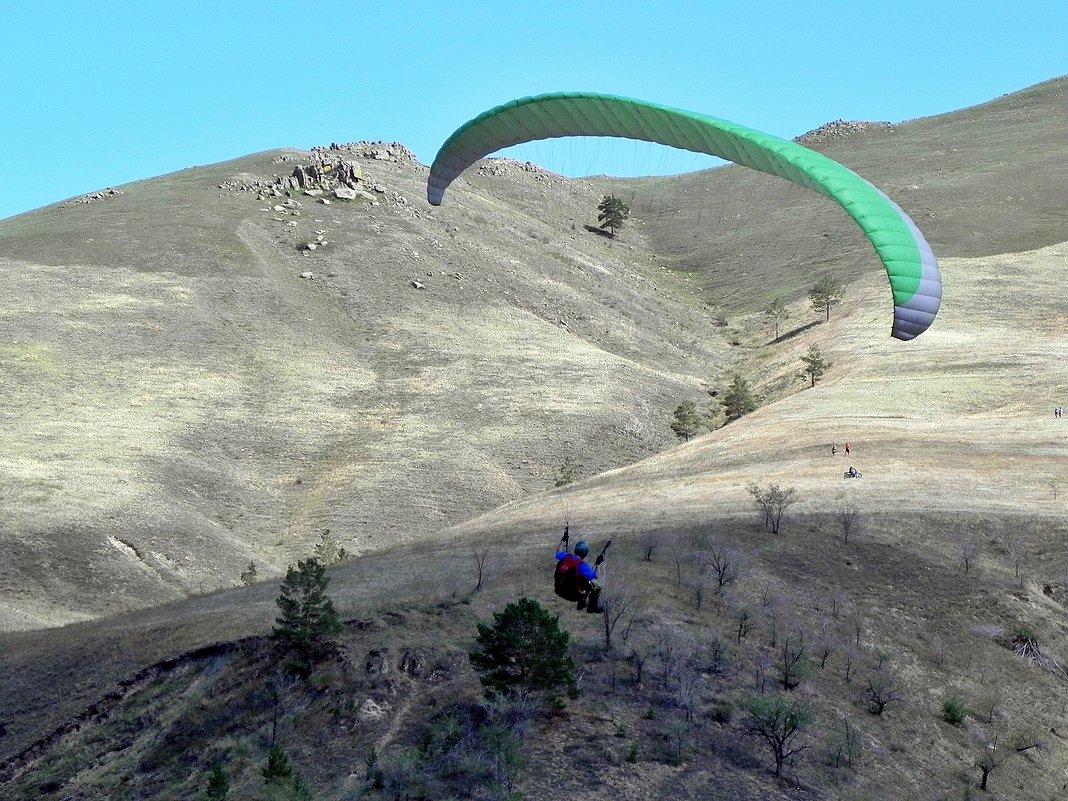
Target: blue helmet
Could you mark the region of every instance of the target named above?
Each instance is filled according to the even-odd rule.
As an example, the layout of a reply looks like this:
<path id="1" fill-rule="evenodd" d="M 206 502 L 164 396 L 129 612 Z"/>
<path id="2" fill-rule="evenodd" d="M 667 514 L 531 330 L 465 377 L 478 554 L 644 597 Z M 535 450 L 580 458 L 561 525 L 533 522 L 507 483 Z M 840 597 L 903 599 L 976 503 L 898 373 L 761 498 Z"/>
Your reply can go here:
<path id="1" fill-rule="evenodd" d="M 587 542 L 583 540 L 579 540 L 574 547 L 574 554 L 582 557 L 586 557 L 589 553 L 589 546 Z"/>

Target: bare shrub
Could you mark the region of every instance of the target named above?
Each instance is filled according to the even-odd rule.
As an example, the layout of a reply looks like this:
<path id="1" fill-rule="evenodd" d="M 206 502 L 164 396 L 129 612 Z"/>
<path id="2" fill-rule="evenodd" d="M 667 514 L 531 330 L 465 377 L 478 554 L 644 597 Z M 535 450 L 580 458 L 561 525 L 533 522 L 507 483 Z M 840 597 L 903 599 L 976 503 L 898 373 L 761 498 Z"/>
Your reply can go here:
<path id="1" fill-rule="evenodd" d="M 729 643 L 722 637 L 718 631 L 713 630 L 709 632 L 704 651 L 706 658 L 707 671 L 714 675 L 721 675 L 725 673 L 733 661 L 734 655 Z"/>
<path id="2" fill-rule="evenodd" d="M 735 613 L 737 641 L 740 644 L 742 640 L 750 633 L 755 625 L 755 617 L 752 610 L 746 606 L 741 606 Z"/>
<path id="3" fill-rule="evenodd" d="M 631 586 L 617 576 L 612 582 L 606 584 L 601 593 L 599 603 L 604 610 L 602 614 L 605 645 L 606 650 L 612 650 L 613 644 L 612 637 L 619 623 L 629 613 L 634 601 L 634 596 Z"/>
<path id="4" fill-rule="evenodd" d="M 981 546 L 977 541 L 969 537 L 962 537 L 959 543 L 960 551 L 964 569 L 964 573 L 968 574 L 976 562 L 981 552 Z"/>
<path id="5" fill-rule="evenodd" d="M 645 561 L 653 561 L 655 552 L 665 545 L 666 535 L 660 530 L 651 529 L 643 532 L 640 541 L 640 546 L 643 557 Z"/>
<path id="6" fill-rule="evenodd" d="M 881 715 L 889 704 L 902 701 L 904 688 L 899 673 L 895 671 L 878 670 L 869 677 L 866 695 L 869 707 L 869 711 L 876 715 Z"/>
<path id="7" fill-rule="evenodd" d="M 764 516 L 765 529 L 774 534 L 778 534 L 783 520 L 789 508 L 798 500 L 796 487 L 785 488 L 773 483 L 765 487 L 760 487 L 754 482 L 748 484 L 746 489 Z"/>
<path id="8" fill-rule="evenodd" d="M 780 681 L 784 690 L 790 690 L 797 686 L 803 676 L 809 672 L 809 661 L 805 655 L 808 644 L 806 633 L 800 625 L 794 623 L 786 627 L 779 650 L 779 659 Z"/>
<path id="9" fill-rule="evenodd" d="M 1024 548 L 1019 537 L 1011 534 L 1005 536 L 1002 541 L 1009 563 L 1012 567 L 1014 572 L 1014 577 L 1018 585 L 1022 587 L 1023 583 L 1022 576 L 1022 563 L 1025 555 Z"/>
<path id="10" fill-rule="evenodd" d="M 665 689 L 670 689 L 675 685 L 690 662 L 696 649 L 696 645 L 692 636 L 688 633 L 672 627 L 665 626 L 659 629 L 655 654 L 660 667 L 661 680 Z"/>
<path id="11" fill-rule="evenodd" d="M 738 579 L 742 574 L 745 564 L 744 554 L 739 550 L 716 541 L 708 541 L 704 549 L 694 552 L 694 561 L 709 570 L 715 580 L 718 594 L 722 594 L 726 587 Z"/>
<path id="12" fill-rule="evenodd" d="M 834 513 L 834 517 L 840 528 L 842 535 L 844 544 L 848 544 L 852 535 L 860 531 L 863 521 L 862 514 L 857 506 L 852 504 L 848 504 L 839 507 Z"/>
<path id="13" fill-rule="evenodd" d="M 700 611 L 703 605 L 705 593 L 711 581 L 711 577 L 708 567 L 698 562 L 687 583 L 693 594 L 694 605 L 697 611 Z"/>
<path id="14" fill-rule="evenodd" d="M 829 620 L 822 620 L 818 637 L 820 668 L 824 669 L 829 658 L 838 648 L 838 639 Z"/>
<path id="15" fill-rule="evenodd" d="M 476 570 L 476 584 L 473 592 L 480 592 L 485 586 L 488 579 L 487 562 L 490 549 L 489 546 L 475 546 L 472 550 L 472 555 Z"/>

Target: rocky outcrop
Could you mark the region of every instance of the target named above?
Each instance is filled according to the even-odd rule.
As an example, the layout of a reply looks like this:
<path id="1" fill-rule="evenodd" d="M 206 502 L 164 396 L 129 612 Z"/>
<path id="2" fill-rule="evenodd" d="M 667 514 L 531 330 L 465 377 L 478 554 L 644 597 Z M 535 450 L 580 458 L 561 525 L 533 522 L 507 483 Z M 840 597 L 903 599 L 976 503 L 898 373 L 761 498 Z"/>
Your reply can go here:
<path id="1" fill-rule="evenodd" d="M 848 121 L 840 119 L 826 123 L 798 137 L 794 141 L 802 144 L 806 144 L 842 138 L 861 131 L 869 130 L 873 128 L 888 129 L 892 128 L 891 123 L 886 121 Z"/>
<path id="2" fill-rule="evenodd" d="M 103 190 L 95 192 L 65 201 L 59 206 L 63 208 L 82 204 L 86 204 L 95 201 L 116 197 L 124 194 L 124 192 L 109 187 Z"/>
<path id="3" fill-rule="evenodd" d="M 407 199 L 366 177 L 358 159 L 371 159 L 379 161 L 416 161 L 414 154 L 402 145 L 396 143 L 358 142 L 342 145 L 332 144 L 328 147 L 316 147 L 309 152 L 310 158 L 301 158 L 298 154 L 284 153 L 273 160 L 277 165 L 297 162 L 289 174 L 268 180 L 245 174 L 239 175 L 219 184 L 217 188 L 251 193 L 260 201 L 289 196 L 298 193 L 318 198 L 320 203 L 329 203 L 330 199 L 378 205 L 380 197 L 398 205 L 408 205 Z"/>

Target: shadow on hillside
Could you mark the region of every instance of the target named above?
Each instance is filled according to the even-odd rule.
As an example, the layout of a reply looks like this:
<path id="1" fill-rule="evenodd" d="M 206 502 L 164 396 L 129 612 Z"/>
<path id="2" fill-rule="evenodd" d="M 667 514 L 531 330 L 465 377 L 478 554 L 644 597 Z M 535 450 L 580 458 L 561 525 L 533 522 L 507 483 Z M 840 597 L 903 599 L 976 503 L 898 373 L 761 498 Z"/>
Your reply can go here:
<path id="1" fill-rule="evenodd" d="M 793 338 L 801 334 L 822 323 L 823 321 L 817 320 L 781 334 L 777 340 L 772 340 L 772 345 L 776 342 L 783 342 Z"/>
<path id="2" fill-rule="evenodd" d="M 584 228 L 589 232 L 597 234 L 605 238 L 614 239 L 614 235 L 608 231 L 588 224 L 584 224 Z"/>

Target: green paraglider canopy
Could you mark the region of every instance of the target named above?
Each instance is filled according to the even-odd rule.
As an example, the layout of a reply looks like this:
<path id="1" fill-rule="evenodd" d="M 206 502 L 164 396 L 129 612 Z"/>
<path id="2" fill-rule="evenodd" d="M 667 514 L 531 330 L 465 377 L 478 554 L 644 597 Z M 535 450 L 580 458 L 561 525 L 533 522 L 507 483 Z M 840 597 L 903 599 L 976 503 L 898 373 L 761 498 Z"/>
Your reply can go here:
<path id="1" fill-rule="evenodd" d="M 873 184 L 839 163 L 794 142 L 710 116 L 623 97 L 589 93 L 553 93 L 516 100 L 487 111 L 460 127 L 443 145 L 433 163 L 428 181 L 428 202 L 439 206 L 450 183 L 476 161 L 505 147 L 541 139 L 574 136 L 598 136 L 637 139 L 716 156 L 785 179 L 818 192 L 836 201 L 865 233 L 883 263 L 891 285 L 895 307 L 892 336 L 905 341 L 920 335 L 933 323 L 941 301 L 941 279 L 937 261 L 925 238 L 904 211 Z"/>

